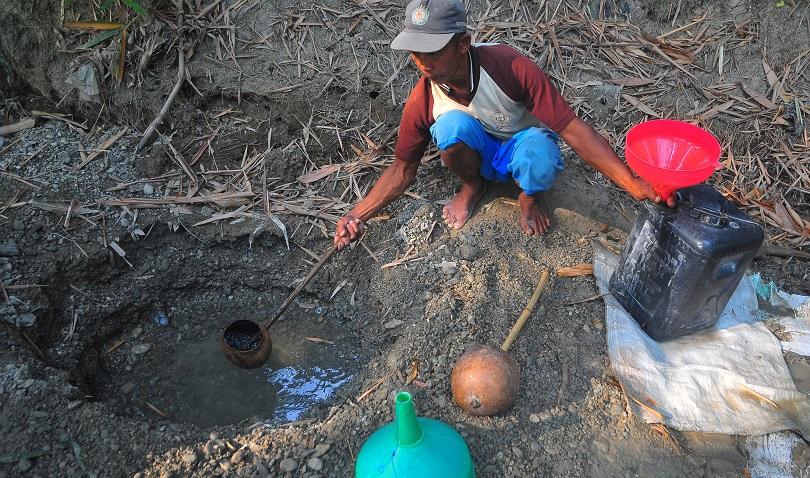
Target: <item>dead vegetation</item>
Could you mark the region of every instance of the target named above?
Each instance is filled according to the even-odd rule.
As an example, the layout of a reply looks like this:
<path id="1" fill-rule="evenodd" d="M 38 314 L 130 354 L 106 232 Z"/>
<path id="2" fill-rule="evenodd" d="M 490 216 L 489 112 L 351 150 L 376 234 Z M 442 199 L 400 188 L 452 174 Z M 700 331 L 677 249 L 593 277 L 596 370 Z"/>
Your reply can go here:
<path id="1" fill-rule="evenodd" d="M 794 60 L 775 66 L 760 40 L 758 23 L 751 20 L 718 22 L 704 14 L 676 25 L 677 10 L 670 30 L 657 35 L 645 31 L 631 21 L 604 17 L 606 1 L 594 12 L 578 1 L 542 2 L 535 3 L 512 1 L 508 8 L 487 3 L 470 8 L 469 26 L 477 42 L 506 42 L 533 58 L 553 79 L 580 115 L 590 120 L 620 149 L 628 127 L 650 118 L 679 118 L 712 130 L 723 145 L 722 170 L 713 178 L 718 189 L 772 229 L 770 241 L 804 250 L 810 243 L 810 144 L 804 118 L 808 112 L 806 68 L 810 60 L 810 47 L 796 51 Z M 156 2 L 145 15 L 128 7 L 131 2 L 114 2 L 105 10 L 97 6 L 95 19 L 78 18 L 76 13 L 62 10 L 65 39 L 77 53 L 77 63 L 89 59 L 108 82 L 137 85 L 158 54 L 176 56 L 177 84 L 138 145 L 138 150 L 150 142 L 154 131 L 169 139 L 174 134 L 161 124 L 182 84 L 187 83 L 196 91 L 187 66 L 200 58 L 232 70 L 242 79 L 241 60 L 262 55 L 264 50 L 283 51 L 289 59 L 273 63 L 288 85 L 267 94 L 286 94 L 311 82 L 322 85 L 321 93 L 338 83 L 354 94 L 369 88 L 362 83 L 371 77 L 373 95 L 390 94 L 392 105 L 399 105 L 414 81 L 406 55 L 390 51 L 387 44 L 400 28 L 402 5 L 389 0 L 350 0 L 283 10 L 270 22 L 271 35 L 257 33 L 251 26 L 236 27 L 260 1 L 236 0 Z M 213 122 L 224 117 L 239 123 L 238 111 L 228 109 L 211 116 L 210 132 L 181 147 L 166 141 L 165 152 L 176 165 L 175 172 L 143 180 L 161 189 L 161 198 L 122 198 L 102 204 L 132 208 L 155 207 L 182 208 L 202 202 L 218 209 L 211 218 L 196 224 L 257 219 L 287 230 L 276 214 L 296 215 L 323 232 L 368 190 L 377 172 L 389 162 L 396 130 L 372 118 L 371 112 L 350 111 L 337 121 L 333 112 L 312 110 L 300 123 L 302 135 L 274 151 L 271 128 L 267 129 L 267 147 L 245 146 L 240 166 L 230 169 L 206 169 L 200 159 L 222 154 L 212 146 L 222 131 Z M 300 156 L 301 172 L 294 183 L 267 176 L 267 156 L 278 152 Z M 357 51 L 356 41 L 346 41 L 364 21 L 377 26 L 384 39 L 365 39 L 366 56 Z M 754 51 L 762 70 L 748 81 L 729 71 Z M 106 138 L 76 166 L 80 168 L 109 148 L 116 138 Z M 10 121 L 7 132 L 31 127 L 33 115 Z M 89 30 L 118 31 L 118 36 L 88 39 Z M 237 104 L 242 100 L 241 80 L 234 85 Z M 22 206 L 21 195 L 5 207 Z M 806 7 L 796 6 L 791 14 L 801 15 Z M 122 184 L 109 191 L 123 191 L 128 184 Z M 595 111 L 607 105 L 608 115 Z M 30 185 L 25 178 L 13 178 Z"/>

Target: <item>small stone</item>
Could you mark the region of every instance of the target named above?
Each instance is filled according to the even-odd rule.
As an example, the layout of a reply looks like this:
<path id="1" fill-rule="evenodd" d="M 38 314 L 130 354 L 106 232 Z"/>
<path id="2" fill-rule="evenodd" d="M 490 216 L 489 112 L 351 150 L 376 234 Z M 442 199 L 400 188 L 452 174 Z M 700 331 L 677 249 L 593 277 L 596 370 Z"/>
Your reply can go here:
<path id="1" fill-rule="evenodd" d="M 405 322 L 403 321 L 398 319 L 394 319 L 384 324 L 383 327 L 386 329 L 393 329 L 403 324 Z"/>
<path id="2" fill-rule="evenodd" d="M 309 468 L 315 471 L 320 471 L 323 467 L 322 459 L 315 457 L 308 459 L 307 465 Z"/>
<path id="3" fill-rule="evenodd" d="M 13 226 L 14 231 L 21 232 L 25 230 L 26 225 L 24 221 L 20 219 L 14 221 Z"/>
<path id="4" fill-rule="evenodd" d="M 17 246 L 16 241 L 12 239 L 10 239 L 0 244 L 0 256 L 11 257 L 19 255 L 19 250 Z"/>
<path id="5" fill-rule="evenodd" d="M 542 447 L 539 443 L 533 442 L 530 445 L 530 449 L 534 452 L 538 452 L 542 451 Z"/>
<path id="6" fill-rule="evenodd" d="M 197 462 L 198 458 L 197 454 L 194 450 L 190 450 L 182 455 L 181 458 L 183 462 L 190 466 L 194 465 Z"/>
<path id="7" fill-rule="evenodd" d="M 131 335 L 132 338 L 137 338 L 142 334 L 143 330 L 141 327 L 137 327 L 132 330 Z"/>
<path id="8" fill-rule="evenodd" d="M 435 402 L 438 408 L 445 408 L 448 406 L 448 402 L 445 396 L 438 396 L 435 398 Z"/>
<path id="9" fill-rule="evenodd" d="M 540 417 L 536 414 L 530 414 L 529 416 L 529 420 L 533 423 L 538 423 L 541 421 Z"/>
<path id="10" fill-rule="evenodd" d="M 513 445 L 512 450 L 513 454 L 517 460 L 522 460 L 522 459 L 524 455 L 523 451 L 519 448 Z"/>
<path id="11" fill-rule="evenodd" d="M 598 440 L 594 441 L 594 445 L 597 451 L 601 454 L 607 454 L 610 448 L 610 444 L 605 441 L 600 439 L 601 440 Z"/>
<path id="12" fill-rule="evenodd" d="M 154 194 L 154 187 L 149 183 L 145 183 L 143 186 L 143 193 L 146 195 L 150 195 Z"/>
<path id="13" fill-rule="evenodd" d="M 586 323 L 586 324 L 583 325 L 583 329 L 586 333 L 590 333 L 592 329 L 591 329 L 590 325 Z"/>
<path id="14" fill-rule="evenodd" d="M 478 249 L 470 244 L 465 244 L 460 247 L 460 254 L 463 259 L 467 260 L 471 260 L 476 257 L 478 253 Z"/>
<path id="15" fill-rule="evenodd" d="M 145 344 L 141 344 L 135 345 L 132 349 L 132 353 L 136 355 L 141 355 L 146 353 L 150 350 L 151 346 L 151 344 L 147 344 L 143 343 Z"/>
<path id="16" fill-rule="evenodd" d="M 240 463 L 244 459 L 246 452 L 247 451 L 243 448 L 238 450 L 232 455 L 230 460 L 232 464 L 236 465 Z"/>
<path id="17" fill-rule="evenodd" d="M 26 458 L 24 458 L 17 463 L 17 467 L 19 471 L 24 473 L 31 469 L 33 467 L 33 463 L 29 460 Z"/>
<path id="18" fill-rule="evenodd" d="M 285 472 L 291 472 L 295 471 L 298 467 L 298 463 L 294 459 L 290 458 L 286 458 L 281 461 L 279 465 L 281 470 Z"/>
<path id="19" fill-rule="evenodd" d="M 222 468 L 222 470 L 227 471 L 232 467 L 232 465 L 230 461 L 223 461 L 219 463 L 220 468 Z"/>
<path id="20" fill-rule="evenodd" d="M 320 457 L 327 453 L 330 448 L 331 444 L 317 444 L 315 448 L 314 456 L 316 457 Z"/>
<path id="21" fill-rule="evenodd" d="M 439 265 L 439 267 L 442 273 L 447 276 L 452 276 L 456 274 L 458 270 L 457 262 L 442 261 Z"/>
<path id="22" fill-rule="evenodd" d="M 128 382 L 124 384 L 123 384 L 120 389 L 121 393 L 126 394 L 130 394 L 136 388 L 136 384 L 132 382 Z"/>

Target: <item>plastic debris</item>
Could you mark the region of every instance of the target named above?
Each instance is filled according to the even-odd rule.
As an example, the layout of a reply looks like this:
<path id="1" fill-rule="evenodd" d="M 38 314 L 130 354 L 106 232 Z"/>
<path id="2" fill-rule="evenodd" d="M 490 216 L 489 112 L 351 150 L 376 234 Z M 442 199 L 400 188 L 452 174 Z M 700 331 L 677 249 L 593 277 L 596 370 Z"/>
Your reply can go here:
<path id="1" fill-rule="evenodd" d="M 98 81 L 98 75 L 94 66 L 89 63 L 85 63 L 69 75 L 65 82 L 74 89 L 78 90 L 81 99 L 87 101 L 92 101 L 97 103 L 101 103 L 101 92 Z"/>
<path id="2" fill-rule="evenodd" d="M 757 273 L 752 275 L 750 279 L 752 284 L 759 299 L 765 302 L 770 302 L 773 295 L 779 289 L 773 281 L 766 283 L 762 280 L 760 273 Z"/>
<path id="3" fill-rule="evenodd" d="M 170 325 L 170 321 L 167 315 L 162 311 L 157 311 L 153 317 L 153 322 L 157 325 L 161 327 L 165 327 Z"/>

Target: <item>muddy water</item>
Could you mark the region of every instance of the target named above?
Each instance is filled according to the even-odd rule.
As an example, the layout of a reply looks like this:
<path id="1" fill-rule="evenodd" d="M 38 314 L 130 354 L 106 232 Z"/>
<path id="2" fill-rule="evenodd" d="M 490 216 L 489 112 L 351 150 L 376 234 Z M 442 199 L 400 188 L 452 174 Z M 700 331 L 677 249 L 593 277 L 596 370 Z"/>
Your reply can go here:
<path id="1" fill-rule="evenodd" d="M 177 352 L 174 360 L 161 375 L 168 377 L 154 386 L 160 388 L 156 405 L 167 413 L 173 421 L 192 423 L 205 427 L 238 423 L 245 419 L 254 423 L 260 421 L 276 424 L 297 420 L 316 404 L 329 401 L 341 385 L 347 383 L 359 369 L 362 360 L 356 353 L 356 344 L 339 329 L 316 321 L 312 314 L 295 312 L 289 320 L 277 322 L 271 330 L 273 351 L 266 366 L 246 371 L 227 361 L 221 352 L 219 342 L 221 331 L 215 330 L 203 340 L 185 343 Z M 309 341 L 304 337 L 315 337 L 334 343 L 334 345 Z"/>

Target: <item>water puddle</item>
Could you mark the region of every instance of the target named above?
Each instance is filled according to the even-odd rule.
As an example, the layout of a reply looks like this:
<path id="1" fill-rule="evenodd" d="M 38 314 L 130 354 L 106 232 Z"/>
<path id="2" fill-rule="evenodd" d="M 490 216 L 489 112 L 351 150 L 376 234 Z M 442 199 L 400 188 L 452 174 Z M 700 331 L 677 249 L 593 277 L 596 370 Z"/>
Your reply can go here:
<path id="1" fill-rule="evenodd" d="M 151 394 L 157 407 L 166 412 L 172 421 L 192 423 L 205 427 L 238 423 L 244 420 L 277 424 L 298 420 L 315 405 L 329 401 L 340 387 L 350 381 L 359 368 L 362 360 L 355 352 L 357 348 L 353 338 L 345 335 L 343 331 L 326 323 L 316 323 L 311 315 L 300 312 L 301 316 L 278 322 L 272 328 L 273 350 L 266 366 L 246 371 L 227 361 L 221 351 L 219 341 L 221 331 L 215 331 L 203 340 L 185 343 L 177 352 L 174 361 L 160 373 L 167 378 L 157 383 Z M 307 341 L 306 337 L 314 337 L 332 343 Z"/>

